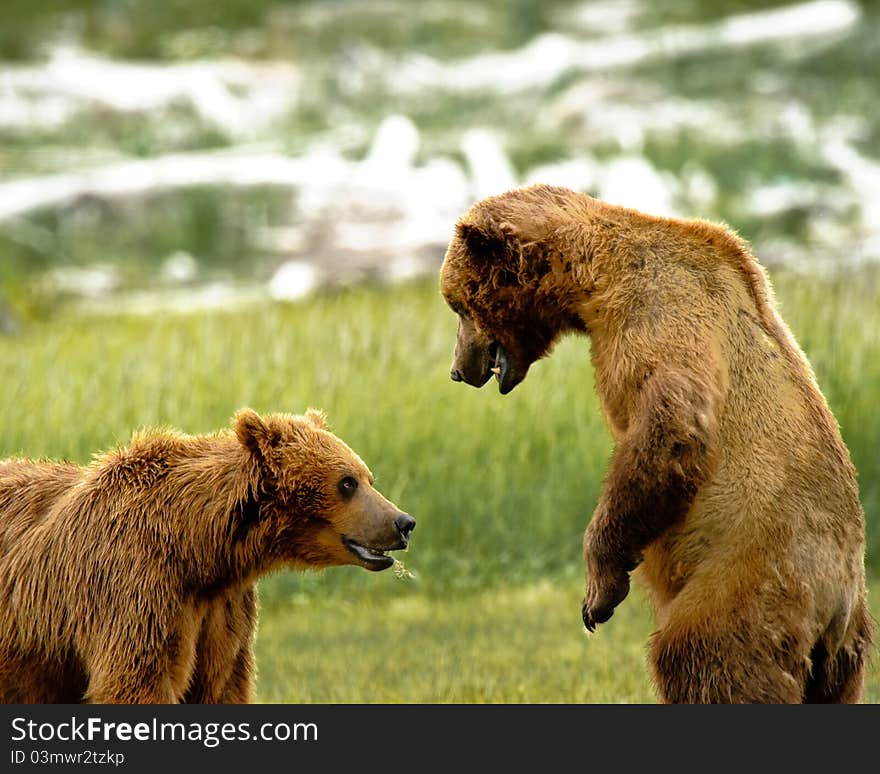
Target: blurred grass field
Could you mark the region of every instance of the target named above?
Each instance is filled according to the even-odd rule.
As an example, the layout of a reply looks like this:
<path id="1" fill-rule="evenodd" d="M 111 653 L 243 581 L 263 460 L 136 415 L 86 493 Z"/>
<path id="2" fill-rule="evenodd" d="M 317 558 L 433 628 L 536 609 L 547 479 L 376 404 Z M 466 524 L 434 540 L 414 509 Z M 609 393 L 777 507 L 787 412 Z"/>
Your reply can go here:
<path id="1" fill-rule="evenodd" d="M 428 595 L 404 588 L 393 595 L 365 593 L 356 597 L 297 595 L 265 605 L 257 638 L 258 700 L 263 702 L 334 703 L 654 703 L 645 656 L 647 639 L 652 627 L 650 612 L 641 594 L 635 590 L 596 633 L 588 636 L 579 622 L 583 588 L 580 579 L 553 578 L 513 587 L 502 585 L 475 592 Z M 880 704 L 880 660 L 875 656 L 867 674 L 863 702 Z M 880 617 L 880 584 L 874 583 L 869 593 L 875 618 Z"/>
<path id="2" fill-rule="evenodd" d="M 528 380 L 510 396 L 498 397 L 491 385 L 480 391 L 453 384 L 447 377 L 456 324 L 431 281 L 392 290 L 366 287 L 323 294 L 295 305 L 272 304 L 235 311 L 153 317 L 55 316 L 50 323 L 33 322 L 20 337 L 0 339 L 0 456 L 20 455 L 88 461 L 95 452 L 126 441 L 137 426 L 167 424 L 195 434 L 225 427 L 237 407 L 298 412 L 312 405 L 327 410 L 331 427 L 372 466 L 380 490 L 419 519 L 411 548 L 402 558 L 416 576 L 409 581 L 348 567 L 306 574 L 282 572 L 263 581 L 258 650 L 260 700 L 275 702 L 604 702 L 653 700 L 642 657 L 651 621 L 636 596 L 593 638 L 584 637 L 578 620 L 582 579 L 581 536 L 595 503 L 612 447 L 594 393 L 587 340 L 566 339 L 549 359 L 534 366 Z M 868 518 L 869 566 L 875 573 L 880 563 L 880 423 L 876 409 L 880 385 L 880 273 L 867 270 L 828 278 L 773 272 L 782 312 L 812 362 L 860 473 L 861 494 Z M 880 676 L 873 672 L 867 699 L 880 702 Z"/>

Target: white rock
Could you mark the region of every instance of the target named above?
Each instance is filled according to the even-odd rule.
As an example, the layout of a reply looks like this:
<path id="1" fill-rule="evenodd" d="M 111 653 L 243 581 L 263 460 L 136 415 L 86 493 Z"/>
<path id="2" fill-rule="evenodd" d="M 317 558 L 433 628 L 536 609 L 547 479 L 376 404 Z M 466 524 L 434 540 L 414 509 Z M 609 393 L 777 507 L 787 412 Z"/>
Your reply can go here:
<path id="1" fill-rule="evenodd" d="M 673 202 L 674 197 L 670 180 L 662 175 L 646 160 L 640 157 L 621 157 L 612 161 L 606 166 L 599 188 L 599 198 L 615 204 L 633 208 L 652 214 L 669 216 L 677 214 Z"/>
<path id="2" fill-rule="evenodd" d="M 167 282 L 174 283 L 183 283 L 192 281 L 196 276 L 198 272 L 198 263 L 194 257 L 189 253 L 184 251 L 177 251 L 168 256 L 164 261 L 161 268 L 161 278 Z"/>
<path id="3" fill-rule="evenodd" d="M 491 131 L 484 129 L 470 129 L 463 134 L 460 145 L 471 172 L 471 183 L 473 199 L 480 199 L 507 191 L 517 186 L 516 177 L 512 166 L 498 139 Z"/>
<path id="4" fill-rule="evenodd" d="M 535 167 L 529 170 L 524 177 L 523 184 L 528 185 L 541 183 L 569 188 L 576 191 L 586 192 L 595 188 L 600 172 L 599 166 L 594 159 L 584 157 L 580 157 Z"/>
<path id="5" fill-rule="evenodd" d="M 300 299 L 310 294 L 318 285 L 318 272 L 315 266 L 301 261 L 290 261 L 281 265 L 272 277 L 269 286 L 269 292 L 272 299 L 287 301 Z"/>
<path id="6" fill-rule="evenodd" d="M 119 268 L 109 264 L 95 264 L 83 267 L 72 266 L 55 268 L 49 271 L 46 276 L 47 281 L 51 289 L 57 292 L 70 294 L 90 298 L 98 298 L 108 295 L 117 289 L 120 284 Z"/>

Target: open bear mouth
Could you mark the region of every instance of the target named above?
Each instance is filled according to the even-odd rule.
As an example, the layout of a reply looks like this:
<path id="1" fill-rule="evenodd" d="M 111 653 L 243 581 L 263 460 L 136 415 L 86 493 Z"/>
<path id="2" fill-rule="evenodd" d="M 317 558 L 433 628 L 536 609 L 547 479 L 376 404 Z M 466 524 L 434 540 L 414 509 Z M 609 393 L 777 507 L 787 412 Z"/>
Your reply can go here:
<path id="1" fill-rule="evenodd" d="M 367 569 L 373 571 L 380 571 L 388 568 L 392 566 L 394 562 L 393 558 L 385 554 L 385 551 L 392 549 L 383 549 L 367 546 L 359 543 L 345 536 L 342 536 L 342 542 L 345 547 L 360 560 L 360 563 Z"/>
<path id="2" fill-rule="evenodd" d="M 511 390 L 515 384 L 511 384 L 508 378 L 510 374 L 510 361 L 506 351 L 499 342 L 493 340 L 489 345 L 489 359 L 492 364 L 489 370 L 495 377 L 498 384 L 500 393 L 505 394 Z"/>

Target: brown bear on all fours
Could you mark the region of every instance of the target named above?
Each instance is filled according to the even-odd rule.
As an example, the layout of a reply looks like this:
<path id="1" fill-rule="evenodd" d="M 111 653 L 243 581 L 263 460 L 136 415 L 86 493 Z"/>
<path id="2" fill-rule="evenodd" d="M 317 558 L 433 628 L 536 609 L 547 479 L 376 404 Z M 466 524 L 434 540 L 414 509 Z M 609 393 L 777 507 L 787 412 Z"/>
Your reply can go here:
<path id="1" fill-rule="evenodd" d="M 371 473 L 361 459 L 325 427 L 323 414 L 259 416 L 248 409 L 235 415 L 234 432 L 192 437 L 163 429 L 137 435 L 127 447 L 102 455 L 91 466 L 12 459 L 0 462 L 0 701 L 7 703 L 89 702 L 102 703 L 250 702 L 254 675 L 253 638 L 256 622 L 256 579 L 279 567 L 311 568 L 350 564 L 381 571 L 394 563 L 384 552 L 405 547 L 416 522 L 374 490 Z"/>
<path id="2" fill-rule="evenodd" d="M 854 702 L 860 699 L 873 626 L 865 599 L 863 514 L 850 457 L 808 362 L 777 312 L 764 271 L 741 240 L 724 228 L 705 222 L 654 217 L 560 188 L 538 185 L 481 200 L 459 220 L 441 270 L 441 292 L 460 322 L 451 378 L 480 388 L 495 374 L 502 394 L 514 388 L 563 333 L 589 334 L 598 394 L 616 445 L 600 500 L 585 534 L 586 593 L 582 613 L 588 630 L 608 620 L 627 594 L 632 570 L 643 581 L 656 612 L 657 627 L 648 644 L 652 678 L 661 702 Z"/>

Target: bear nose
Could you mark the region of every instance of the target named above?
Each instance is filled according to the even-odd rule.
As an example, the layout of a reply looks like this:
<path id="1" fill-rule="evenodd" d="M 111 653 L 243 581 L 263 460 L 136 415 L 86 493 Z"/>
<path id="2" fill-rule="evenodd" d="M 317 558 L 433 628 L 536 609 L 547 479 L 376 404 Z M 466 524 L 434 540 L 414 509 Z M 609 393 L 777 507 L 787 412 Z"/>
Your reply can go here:
<path id="1" fill-rule="evenodd" d="M 459 382 L 463 381 L 460 371 L 456 369 L 452 369 L 450 374 L 452 381 Z"/>
<path id="2" fill-rule="evenodd" d="M 408 541 L 410 534 L 416 526 L 416 520 L 408 514 L 403 513 L 395 519 L 395 525 L 398 531 L 405 542 Z"/>

